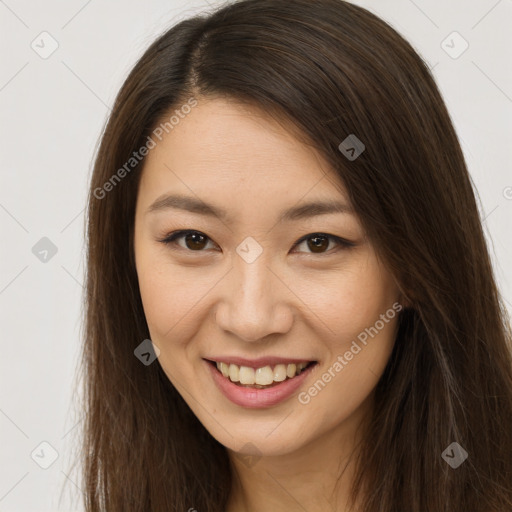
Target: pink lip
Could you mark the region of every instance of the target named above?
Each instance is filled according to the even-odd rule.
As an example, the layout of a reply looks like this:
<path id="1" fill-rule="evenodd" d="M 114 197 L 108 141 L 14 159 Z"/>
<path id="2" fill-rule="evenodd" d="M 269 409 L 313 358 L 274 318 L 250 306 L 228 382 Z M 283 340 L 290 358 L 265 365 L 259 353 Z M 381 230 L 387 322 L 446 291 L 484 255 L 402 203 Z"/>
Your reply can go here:
<path id="1" fill-rule="evenodd" d="M 215 383 L 222 393 L 230 400 L 237 405 L 248 408 L 261 408 L 273 406 L 283 401 L 291 396 L 301 385 L 316 365 L 313 365 L 307 368 L 297 376 L 291 379 L 286 380 L 269 388 L 262 388 L 264 389 L 242 387 L 235 384 L 228 378 L 224 377 L 212 364 L 205 360 L 205 364 L 210 372 Z"/>
<path id="2" fill-rule="evenodd" d="M 241 357 L 221 356 L 217 357 L 212 357 L 204 358 L 212 361 L 219 362 L 223 362 L 227 364 L 232 364 L 249 367 L 256 369 L 268 366 L 274 367 L 278 364 L 291 364 L 310 363 L 312 359 L 293 359 L 282 357 L 262 357 L 255 359 L 249 359 Z"/>

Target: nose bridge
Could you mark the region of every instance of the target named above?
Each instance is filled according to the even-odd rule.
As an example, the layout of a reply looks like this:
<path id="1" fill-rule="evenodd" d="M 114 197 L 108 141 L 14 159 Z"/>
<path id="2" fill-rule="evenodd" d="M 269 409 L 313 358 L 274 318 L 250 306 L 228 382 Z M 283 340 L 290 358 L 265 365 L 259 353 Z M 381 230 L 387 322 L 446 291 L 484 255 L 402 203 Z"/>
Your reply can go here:
<path id="1" fill-rule="evenodd" d="M 282 333 L 287 331 L 291 325 L 291 313 L 286 303 L 285 291 L 282 286 L 276 286 L 276 278 L 270 269 L 270 262 L 266 255 L 262 254 L 253 261 L 247 261 L 242 257 L 236 256 L 224 290 L 222 304 L 217 316 L 217 323 L 224 329 L 247 341 L 256 341 L 272 333 Z"/>

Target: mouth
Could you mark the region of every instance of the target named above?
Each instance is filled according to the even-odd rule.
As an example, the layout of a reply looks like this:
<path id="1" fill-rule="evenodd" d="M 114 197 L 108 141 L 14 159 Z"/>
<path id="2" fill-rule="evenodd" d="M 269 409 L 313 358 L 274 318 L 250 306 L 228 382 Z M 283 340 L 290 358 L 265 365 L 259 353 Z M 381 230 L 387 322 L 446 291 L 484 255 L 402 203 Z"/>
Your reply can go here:
<path id="1" fill-rule="evenodd" d="M 314 361 L 295 363 L 284 363 L 256 368 L 218 361 L 206 360 L 220 375 L 233 384 L 241 388 L 264 389 L 272 388 L 281 384 L 286 381 L 292 380 L 319 363 Z"/>

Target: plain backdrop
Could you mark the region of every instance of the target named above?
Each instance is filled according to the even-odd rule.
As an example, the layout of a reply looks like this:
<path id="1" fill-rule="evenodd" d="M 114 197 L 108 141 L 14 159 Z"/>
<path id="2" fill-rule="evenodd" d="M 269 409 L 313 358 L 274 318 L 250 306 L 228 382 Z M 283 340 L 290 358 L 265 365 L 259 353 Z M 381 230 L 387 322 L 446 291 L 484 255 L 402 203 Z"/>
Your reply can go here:
<path id="1" fill-rule="evenodd" d="M 192 13 L 213 9 L 219 2 L 168 0 L 85 0 L 32 2 L 20 0 L 1 0 L 0 4 L 1 64 L 0 70 L 1 148 L 0 209 L 1 242 L 0 288 L 1 336 L 0 383 L 0 512 L 82 510 L 79 472 L 71 466 L 82 414 L 73 404 L 81 331 L 81 297 L 84 278 L 84 213 L 86 193 L 97 142 L 115 96 L 131 67 L 157 35 Z M 379 15 L 408 39 L 433 70 L 459 136 L 481 203 L 481 214 L 499 285 L 510 312 L 512 308 L 512 248 L 511 235 L 512 199 L 511 143 L 512 81 L 509 54 L 511 44 L 512 0 L 371 0 L 354 2 Z"/>

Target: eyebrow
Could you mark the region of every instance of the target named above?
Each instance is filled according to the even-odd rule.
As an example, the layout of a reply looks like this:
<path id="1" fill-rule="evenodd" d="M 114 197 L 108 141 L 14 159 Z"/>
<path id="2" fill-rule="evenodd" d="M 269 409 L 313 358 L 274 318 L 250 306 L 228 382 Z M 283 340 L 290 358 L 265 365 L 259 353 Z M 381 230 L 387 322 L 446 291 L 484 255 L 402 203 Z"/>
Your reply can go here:
<path id="1" fill-rule="evenodd" d="M 187 196 L 173 194 L 161 196 L 154 201 L 148 209 L 146 213 L 162 211 L 168 209 L 176 209 L 211 217 L 216 217 L 226 221 L 229 220 L 229 214 L 225 209 L 217 207 L 198 199 Z M 281 213 L 278 221 L 294 221 L 321 215 L 337 213 L 350 214 L 355 214 L 354 210 L 344 203 L 333 200 L 329 201 L 319 201 L 311 202 L 292 207 Z"/>

